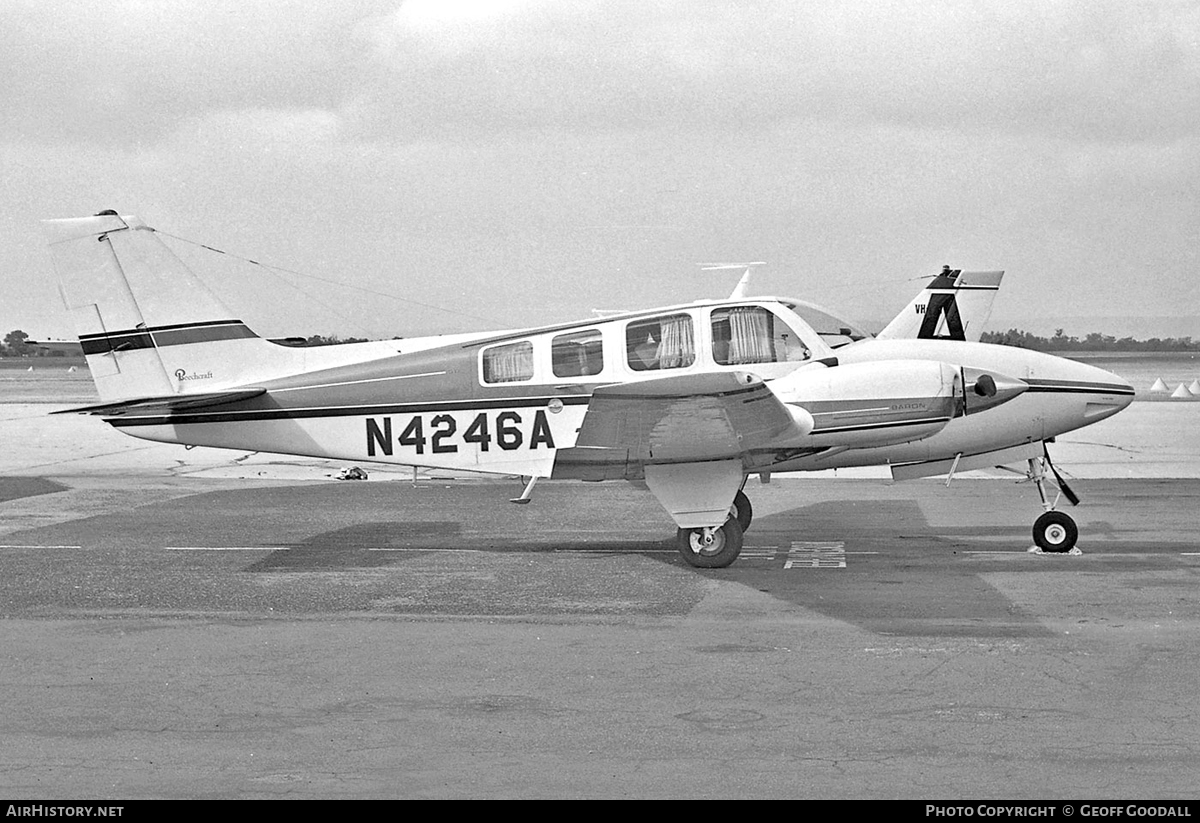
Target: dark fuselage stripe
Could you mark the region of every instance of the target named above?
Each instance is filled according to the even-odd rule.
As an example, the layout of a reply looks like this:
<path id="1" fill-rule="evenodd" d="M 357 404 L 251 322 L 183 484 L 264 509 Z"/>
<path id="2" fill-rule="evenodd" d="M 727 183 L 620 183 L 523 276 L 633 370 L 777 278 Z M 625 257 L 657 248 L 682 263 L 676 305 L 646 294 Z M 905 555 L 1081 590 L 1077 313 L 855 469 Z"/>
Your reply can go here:
<path id="1" fill-rule="evenodd" d="M 241 422 L 253 422 L 357 416 L 379 416 L 393 414 L 414 414 L 453 411 L 470 411 L 501 408 L 543 408 L 548 403 L 546 398 L 519 399 L 511 398 L 507 400 L 424 404 L 326 408 L 233 412 L 201 412 L 113 418 L 105 420 L 116 428 L 162 425 L 190 425 Z M 949 421 L 949 416 L 914 420 L 850 425 L 839 425 L 814 429 L 814 435 L 854 432 L 943 423 Z M 562 398 L 563 405 L 583 405 L 590 401 L 589 397 Z"/>
<path id="2" fill-rule="evenodd" d="M 105 420 L 116 427 L 199 424 L 344 417 L 351 416 L 369 416 L 494 409 L 527 408 L 545 408 L 552 397 L 519 398 L 515 397 L 492 400 L 455 401 L 359 406 L 330 407 L 163 414 L 114 418 Z M 565 405 L 587 405 L 592 398 L 585 396 L 557 398 Z"/>
<path id="3" fill-rule="evenodd" d="M 1050 380 L 1031 378 L 1023 379 L 1029 386 L 1029 392 L 1084 393 L 1135 395 L 1134 389 L 1127 385 L 1120 384 L 1098 383 L 1082 381 Z"/>

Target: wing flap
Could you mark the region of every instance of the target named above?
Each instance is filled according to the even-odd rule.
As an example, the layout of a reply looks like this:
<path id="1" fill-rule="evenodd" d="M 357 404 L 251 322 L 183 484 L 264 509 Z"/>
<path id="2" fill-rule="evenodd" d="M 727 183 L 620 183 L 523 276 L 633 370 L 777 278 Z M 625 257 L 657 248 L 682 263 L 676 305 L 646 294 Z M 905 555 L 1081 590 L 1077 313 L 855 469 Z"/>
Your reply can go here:
<path id="1" fill-rule="evenodd" d="M 266 388 L 256 387 L 244 389 L 204 393 L 134 399 L 56 411 L 52 414 L 63 414 L 74 413 L 110 416 L 117 416 L 133 412 L 167 414 L 178 411 L 189 410 L 226 404 L 260 396 L 266 393 Z"/>
<path id="2" fill-rule="evenodd" d="M 801 411 L 794 415 L 759 377 L 739 371 L 675 376 L 596 388 L 575 445 L 580 448 L 629 450 L 629 457 L 634 462 L 673 463 L 729 459 L 782 438 L 806 434 Z"/>

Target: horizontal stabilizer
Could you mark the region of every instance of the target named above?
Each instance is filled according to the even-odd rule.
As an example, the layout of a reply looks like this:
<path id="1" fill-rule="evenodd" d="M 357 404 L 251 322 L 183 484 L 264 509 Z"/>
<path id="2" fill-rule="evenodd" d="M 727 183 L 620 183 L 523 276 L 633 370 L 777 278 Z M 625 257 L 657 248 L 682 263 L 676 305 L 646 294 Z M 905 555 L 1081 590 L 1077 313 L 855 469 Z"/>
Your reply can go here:
<path id="1" fill-rule="evenodd" d="M 109 416 L 121 415 L 131 412 L 158 414 L 168 414 L 176 411 L 191 410 L 225 404 L 260 396 L 266 393 L 267 389 L 257 387 L 246 389 L 194 394 L 144 398 L 56 411 L 52 414 L 76 413 Z"/>

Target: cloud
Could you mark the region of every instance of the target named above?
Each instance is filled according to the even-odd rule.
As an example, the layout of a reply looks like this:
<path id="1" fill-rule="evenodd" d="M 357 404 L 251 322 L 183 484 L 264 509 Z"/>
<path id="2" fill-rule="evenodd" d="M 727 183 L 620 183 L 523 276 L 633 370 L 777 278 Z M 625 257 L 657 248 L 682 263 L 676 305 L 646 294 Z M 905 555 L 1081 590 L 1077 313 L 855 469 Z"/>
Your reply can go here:
<path id="1" fill-rule="evenodd" d="M 1018 273 L 1053 271 L 1060 287 L 1095 301 L 1120 302 L 1124 282 L 1141 278 L 1143 302 L 1177 310 L 1178 283 L 1194 274 L 1200 176 L 1200 11 L 1190 2 L 860 2 L 755 2 L 512 0 L 505 2 L 321 2 L 9 0 L 0 4 L 1 157 L 8 224 L 119 207 L 188 236 L 336 278 L 371 277 L 380 291 L 391 277 L 428 303 L 453 279 L 472 315 L 496 308 L 505 323 L 542 322 L 551 306 L 603 305 L 613 277 L 638 305 L 716 293 L 689 278 L 696 259 L 769 259 L 769 287 L 835 303 L 825 291 L 842 281 L 865 316 L 883 315 L 910 296 L 906 278 L 943 264 L 1010 268 L 1005 294 L 1015 302 L 1041 299 L 1044 283 Z M 22 227 L 17 251 L 4 251 L 11 271 L 44 264 L 44 250 Z M 508 291 L 537 294 L 537 300 L 505 301 Z"/>
<path id="2" fill-rule="evenodd" d="M 643 3 L 631 1 L 607 3 L 408 4 L 370 24 L 371 54 L 353 104 L 355 120 L 365 133 L 399 139 L 436 134 L 480 134 L 513 129 L 694 128 L 742 123 L 748 128 L 790 119 L 1021 132 L 1092 139 L 1172 139 L 1195 128 L 1200 90 L 1200 13 L 1186 4 L 999 2 L 964 5 L 952 2 L 724 3 Z"/>
<path id="3" fill-rule="evenodd" d="M 162 2 L 131 0 L 29 3 L 18 0 L 0 5 L 0 69 L 7 80 L 0 93 L 7 112 L 0 134 L 11 139 L 150 144 L 170 134 L 182 121 L 203 116 L 205 112 L 241 109 L 288 109 L 331 108 L 346 96 L 344 66 L 353 60 L 360 44 L 353 34 L 355 4 L 298 2 L 244 3 L 231 0 Z M 357 4 L 359 8 L 375 9 L 379 4 Z"/>
<path id="4" fill-rule="evenodd" d="M 107 3 L 11 1 L 0 7 L 0 68 L 8 81 L 0 94 L 8 112 L 0 133 L 24 139 L 153 143 L 204 113 L 238 110 L 326 110 L 345 119 L 344 140 L 483 140 L 490 134 L 519 131 L 753 128 L 787 120 L 1030 133 L 1093 140 L 1172 140 L 1196 131 L 1200 110 L 1200 10 L 1187 1 L 1139 4 L 1110 0 L 1081 4 L 1064 0 L 994 0 L 966 5 L 948 0 L 726 3 L 540 0 L 415 0 L 407 2 L 282 2 L 113 0 Z"/>

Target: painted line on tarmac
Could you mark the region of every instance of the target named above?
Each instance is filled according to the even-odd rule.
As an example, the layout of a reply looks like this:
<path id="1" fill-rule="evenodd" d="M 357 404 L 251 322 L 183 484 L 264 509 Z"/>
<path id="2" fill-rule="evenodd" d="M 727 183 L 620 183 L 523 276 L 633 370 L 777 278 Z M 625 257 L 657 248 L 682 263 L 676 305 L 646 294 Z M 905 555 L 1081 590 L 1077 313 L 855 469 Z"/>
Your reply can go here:
<path id="1" fill-rule="evenodd" d="M 1079 555 L 1074 555 L 1067 553 L 1033 551 L 1034 546 L 1023 550 L 965 550 L 960 553 L 966 555 L 999 556 L 1019 557 L 1028 555 L 1043 556 L 1085 556 L 1097 559 L 1135 559 L 1151 557 L 1172 556 L 1188 557 L 1193 556 L 1200 557 L 1200 552 L 1147 551 L 1143 552 L 1108 552 L 1101 550 L 1081 551 Z"/>
<path id="2" fill-rule="evenodd" d="M 1095 559 L 1141 559 L 1149 557 L 1178 556 L 1188 556 L 1187 552 L 1161 551 L 1129 552 L 1108 552 L 1101 550 L 1083 551 L 1085 556 Z"/>
<path id="3" fill-rule="evenodd" d="M 504 553 L 491 550 L 464 548 L 417 547 L 377 547 L 341 546 L 337 550 L 379 552 L 444 553 L 483 553 L 487 554 Z M 230 552 L 244 551 L 251 552 L 271 552 L 296 550 L 295 547 L 234 546 L 224 547 L 200 546 L 164 546 L 163 551 Z M 656 553 L 673 554 L 675 550 L 650 550 L 578 549 L 556 550 L 534 550 L 522 552 L 506 552 L 528 554 L 650 554 Z M 81 548 L 79 547 L 13 547 L 17 548 Z"/>
<path id="4" fill-rule="evenodd" d="M 431 552 L 454 553 L 483 553 L 483 550 L 478 549 L 458 548 L 438 548 L 434 547 L 430 548 L 410 547 L 353 547 L 357 550 L 363 550 L 373 552 Z"/>
<path id="5" fill-rule="evenodd" d="M 604 554 L 608 555 L 613 554 L 627 554 L 634 555 L 657 554 L 665 554 L 672 555 L 678 552 L 674 549 L 598 549 L 553 549 L 548 553 L 563 554 L 580 554 L 595 555 Z M 532 552 L 535 553 L 547 553 L 545 552 Z"/>
<path id="6" fill-rule="evenodd" d="M 180 552 L 265 552 L 288 551 L 292 550 L 291 547 L 206 547 L 168 546 L 161 549 L 165 551 Z"/>
<path id="7" fill-rule="evenodd" d="M 25 550 L 34 549 L 68 549 L 77 550 L 82 549 L 82 546 L 76 545 L 20 545 L 0 544 L 0 550 L 5 549 Z"/>
<path id="8" fill-rule="evenodd" d="M 622 549 L 535 549 L 523 551 L 511 551 L 486 549 L 459 548 L 415 547 L 367 547 L 356 549 L 375 552 L 450 553 L 514 554 L 573 554 L 596 555 L 628 554 L 633 555 L 656 554 L 675 554 L 676 550 Z"/>

